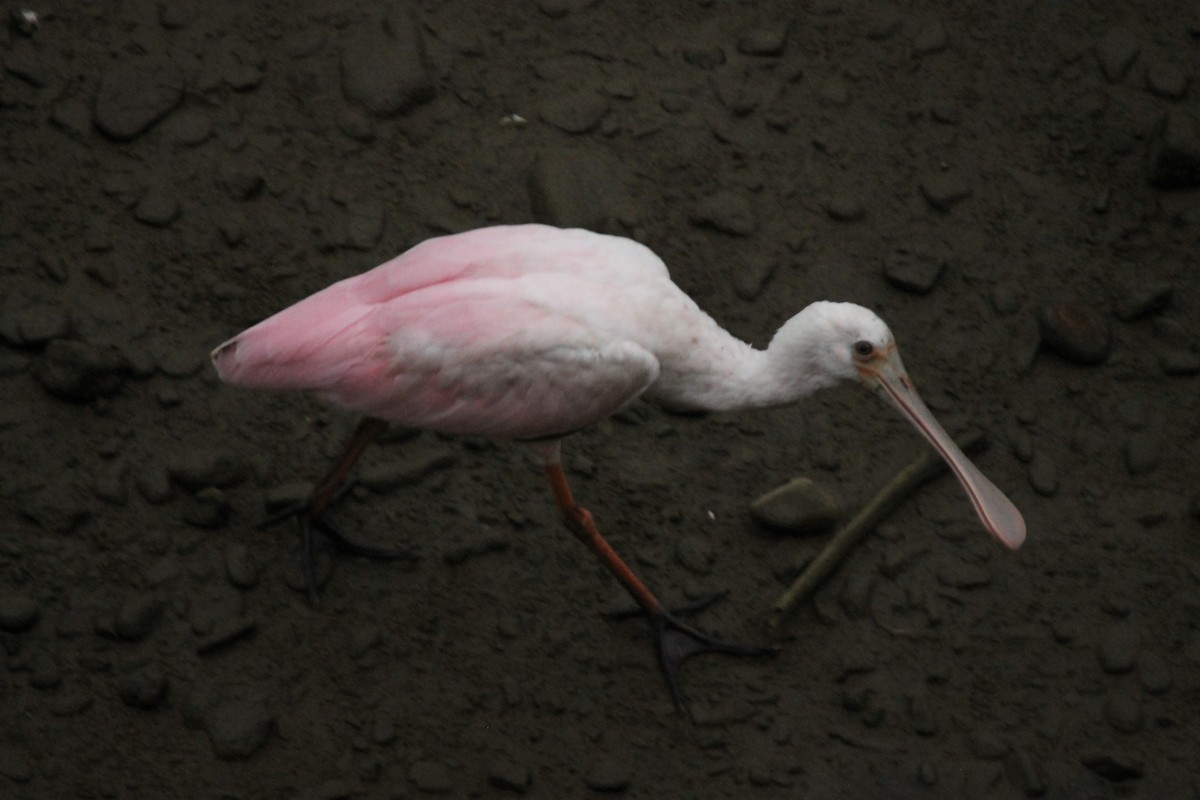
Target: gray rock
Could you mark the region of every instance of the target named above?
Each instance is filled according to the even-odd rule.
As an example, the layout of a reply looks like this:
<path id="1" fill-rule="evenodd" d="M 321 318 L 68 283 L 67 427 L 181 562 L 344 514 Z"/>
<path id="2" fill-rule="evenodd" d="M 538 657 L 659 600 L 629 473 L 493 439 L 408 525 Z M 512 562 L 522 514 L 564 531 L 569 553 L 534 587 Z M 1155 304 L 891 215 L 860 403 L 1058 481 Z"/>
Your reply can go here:
<path id="1" fill-rule="evenodd" d="M 773 529 L 787 533 L 806 534 L 824 531 L 836 524 L 842 514 L 842 505 L 829 490 L 809 478 L 798 477 L 756 498 L 750 505 L 751 514 L 759 522 Z"/>
<path id="2" fill-rule="evenodd" d="M 599 148 L 578 146 L 547 149 L 540 153 L 529 175 L 528 191 L 535 221 L 562 227 L 579 227 L 600 232 L 617 232 L 618 220 L 631 216 L 628 210 L 630 201 L 622 180 L 623 168 L 614 156 Z"/>
<path id="3" fill-rule="evenodd" d="M 1125 452 L 1126 465 L 1131 475 L 1140 475 L 1148 473 L 1154 470 L 1162 460 L 1162 448 L 1158 435 L 1153 430 L 1145 429 L 1131 433 L 1126 443 Z"/>
<path id="4" fill-rule="evenodd" d="M 945 270 L 946 262 L 942 259 L 905 250 L 896 250 L 886 259 L 883 269 L 884 276 L 890 283 L 904 290 L 922 295 L 930 293 L 936 285 Z"/>
<path id="5" fill-rule="evenodd" d="M 151 666 L 130 670 L 118 679 L 118 694 L 125 704 L 135 708 L 150 710 L 159 707 L 166 698 L 168 691 L 168 682 L 166 676 L 160 668 Z"/>
<path id="6" fill-rule="evenodd" d="M 1118 690 L 1109 697 L 1104 709 L 1105 719 L 1118 731 L 1124 733 L 1135 733 L 1143 728 L 1145 715 L 1143 707 L 1136 697 L 1127 692 Z"/>
<path id="7" fill-rule="evenodd" d="M 1159 313 L 1169 306 L 1174 293 L 1173 285 L 1164 281 L 1142 279 L 1125 285 L 1115 299 L 1114 308 L 1116 317 L 1123 322 L 1133 322 Z"/>
<path id="8" fill-rule="evenodd" d="M 410 778 L 416 787 L 423 792 L 433 794 L 445 794 L 451 792 L 454 786 L 451 771 L 441 764 L 429 761 L 419 761 L 414 763 L 410 772 Z"/>
<path id="9" fill-rule="evenodd" d="M 33 627 L 40 615 L 40 609 L 36 601 L 30 596 L 14 592 L 0 593 L 0 629 L 9 632 L 21 632 Z"/>
<path id="10" fill-rule="evenodd" d="M 833 219 L 837 221 L 849 222 L 861 220 L 865 216 L 866 210 L 861 198 L 855 193 L 845 190 L 836 192 L 826 199 L 824 206 L 826 213 Z"/>
<path id="11" fill-rule="evenodd" d="M 1080 301 L 1064 300 L 1040 307 L 1037 318 L 1040 337 L 1043 344 L 1062 357 L 1077 364 L 1092 365 L 1103 363 L 1111 353 L 1112 339 L 1111 324 L 1109 320 Z"/>
<path id="12" fill-rule="evenodd" d="M 588 768 L 584 778 L 584 784 L 589 789 L 600 792 L 623 792 L 630 786 L 631 780 L 626 763 L 608 756 L 601 756 Z"/>
<path id="13" fill-rule="evenodd" d="M 1146 70 L 1146 85 L 1148 90 L 1154 94 L 1164 98 L 1175 100 L 1181 99 L 1187 91 L 1188 83 L 1188 78 L 1180 69 L 1172 64 L 1160 63 L 1156 62 L 1149 65 Z"/>
<path id="14" fill-rule="evenodd" d="M 1140 52 L 1140 47 L 1134 34 L 1123 28 L 1117 28 L 1109 31 L 1096 42 L 1095 49 L 1096 55 L 1105 78 L 1110 82 L 1121 81 Z"/>
<path id="15" fill-rule="evenodd" d="M 197 490 L 209 487 L 229 488 L 241 482 L 245 477 L 247 470 L 246 464 L 236 452 L 224 448 L 212 447 L 201 447 L 188 449 L 172 458 L 166 468 L 170 478 L 187 489 Z"/>
<path id="16" fill-rule="evenodd" d="M 1126 622 L 1109 627 L 1099 645 L 1097 655 L 1100 666 L 1106 672 L 1116 674 L 1124 673 L 1133 669 L 1137 660 L 1141 644 L 1140 633 L 1136 627 Z"/>
<path id="17" fill-rule="evenodd" d="M 375 492 L 384 493 L 399 488 L 416 484 L 433 474 L 453 467 L 458 462 L 458 456 L 454 452 L 438 451 L 411 451 L 406 458 L 367 466 L 360 472 L 359 483 Z"/>
<path id="18" fill-rule="evenodd" d="M 113 64 L 101 76 L 93 108 L 93 118 L 96 125 L 105 135 L 117 140 L 131 140 L 146 130 L 176 107 L 182 101 L 184 85 L 182 74 L 172 62 L 146 57 L 136 57 Z"/>
<path id="19" fill-rule="evenodd" d="M 274 718 L 262 702 L 255 700 L 222 700 L 202 713 L 203 727 L 209 738 L 215 755 L 221 760 L 244 760 L 249 758 L 264 746 L 276 724 Z"/>
<path id="20" fill-rule="evenodd" d="M 118 352 L 111 348 L 97 346 L 83 341 L 56 339 L 49 343 L 34 366 L 33 372 L 40 385 L 49 393 L 61 399 L 73 402 L 89 402 L 99 397 L 111 396 L 118 391 L 127 372 L 127 366 Z"/>
<path id="21" fill-rule="evenodd" d="M 754 27 L 744 31 L 740 36 L 737 43 L 737 50 L 744 55 L 774 56 L 781 54 L 785 45 L 787 30 L 786 25 L 782 24 Z"/>
<path id="22" fill-rule="evenodd" d="M 556 95 L 546 99 L 540 104 L 539 112 L 541 119 L 547 123 L 567 133 L 574 134 L 581 134 L 592 130 L 598 126 L 609 110 L 608 101 L 595 91 L 584 89 Z"/>
<path id="23" fill-rule="evenodd" d="M 711 571 L 716 558 L 716 553 L 711 541 L 704 537 L 692 534 L 680 537 L 675 543 L 675 555 L 678 562 L 689 571 L 701 575 L 707 574 Z"/>
<path id="24" fill-rule="evenodd" d="M 922 195 L 933 208 L 941 212 L 947 212 L 955 206 L 972 195 L 973 190 L 965 175 L 953 170 L 942 170 L 929 173 L 922 177 L 919 184 Z"/>
<path id="25" fill-rule="evenodd" d="M 230 542 L 226 547 L 224 553 L 224 559 L 227 578 L 232 585 L 240 589 L 248 589 L 257 585 L 260 577 L 261 568 L 247 545 L 241 542 Z"/>
<path id="26" fill-rule="evenodd" d="M 141 595 L 129 599 L 118 609 L 114 617 L 114 631 L 119 637 L 131 641 L 139 641 L 147 637 L 155 629 L 162 617 L 165 609 L 164 602 L 152 595 Z"/>
<path id="27" fill-rule="evenodd" d="M 704 197 L 697 205 L 690 217 L 692 223 L 699 226 L 712 228 L 721 232 L 738 236 L 749 236 L 757 230 L 757 221 L 750 203 L 743 197 L 730 191 L 718 191 Z"/>
<path id="28" fill-rule="evenodd" d="M 1200 184 L 1200 124 L 1194 116 L 1178 109 L 1169 109 L 1150 143 L 1148 161 L 1148 178 L 1151 184 L 1158 187 L 1170 189 L 1191 187 Z"/>
<path id="29" fill-rule="evenodd" d="M 166 227 L 178 217 L 181 212 L 180 202 L 174 188 L 164 184 L 156 184 L 149 189 L 136 205 L 133 212 L 134 216 L 138 221 L 153 227 Z"/>
<path id="30" fill-rule="evenodd" d="M 419 28 L 404 11 L 393 11 L 383 27 L 373 24 L 363 25 L 349 37 L 344 47 L 341 62 L 342 86 L 346 98 L 379 117 L 387 117 L 407 112 L 435 97 L 435 88 L 425 62 L 424 49 Z"/>
<path id="31" fill-rule="evenodd" d="M 496 760 L 488 767 L 488 783 L 494 787 L 522 794 L 526 793 L 532 785 L 532 771 L 528 765 L 522 764 L 507 760 Z"/>

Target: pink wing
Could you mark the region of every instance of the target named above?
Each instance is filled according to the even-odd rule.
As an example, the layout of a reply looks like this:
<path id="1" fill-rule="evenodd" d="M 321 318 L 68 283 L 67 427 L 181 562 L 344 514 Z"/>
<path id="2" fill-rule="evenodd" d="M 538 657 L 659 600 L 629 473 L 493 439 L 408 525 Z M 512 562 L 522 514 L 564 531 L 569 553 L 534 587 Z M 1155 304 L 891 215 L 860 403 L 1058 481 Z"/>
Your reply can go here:
<path id="1" fill-rule="evenodd" d="M 398 259 L 364 275 L 331 286 L 241 334 L 214 351 L 214 360 L 223 380 L 246 387 L 309 390 L 342 407 L 403 424 L 454 433 L 478 434 L 504 438 L 533 438 L 566 434 L 611 414 L 643 392 L 659 375 L 659 361 L 645 348 L 571 312 L 573 299 L 595 287 L 571 274 L 508 270 L 514 277 L 479 277 L 504 271 L 462 267 L 454 278 L 446 269 L 436 273 L 442 280 L 425 280 L 409 274 L 395 275 Z M 379 290 L 382 285 L 418 284 L 420 288 L 389 296 Z"/>

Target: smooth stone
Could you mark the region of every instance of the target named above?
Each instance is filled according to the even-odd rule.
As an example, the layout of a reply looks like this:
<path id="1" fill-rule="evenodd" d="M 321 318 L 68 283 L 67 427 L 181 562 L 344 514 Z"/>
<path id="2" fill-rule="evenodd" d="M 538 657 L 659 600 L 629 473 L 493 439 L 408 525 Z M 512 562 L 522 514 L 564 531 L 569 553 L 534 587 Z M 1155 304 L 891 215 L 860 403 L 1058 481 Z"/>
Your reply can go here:
<path id="1" fill-rule="evenodd" d="M 111 396 L 119 390 L 127 370 L 126 365 L 120 354 L 112 348 L 97 346 L 83 341 L 55 339 L 46 346 L 40 359 L 35 362 L 33 372 L 40 385 L 49 393 L 61 399 L 84 404 L 100 397 Z"/>
<path id="2" fill-rule="evenodd" d="M 1107 32 L 1096 43 L 1095 52 L 1105 78 L 1112 83 L 1121 81 L 1140 52 L 1140 47 L 1134 34 L 1123 28 L 1117 28 Z"/>
<path id="3" fill-rule="evenodd" d="M 36 601 L 31 597 L 20 593 L 10 592 L 0 593 L 0 629 L 12 633 L 19 633 L 32 627 L 37 621 L 40 615 L 40 609 Z"/>
<path id="4" fill-rule="evenodd" d="M 608 101 L 601 95 L 591 90 L 578 90 L 548 98 L 540 105 L 539 114 L 543 121 L 567 133 L 574 134 L 586 133 L 597 127 L 609 111 Z"/>
<path id="5" fill-rule="evenodd" d="M 160 668 L 152 666 L 133 670 L 122 675 L 118 681 L 118 693 L 121 700 L 130 707 L 148 710 L 154 709 L 161 705 L 166 698 L 168 691 L 167 677 Z"/>
<path id="6" fill-rule="evenodd" d="M 260 700 L 224 700 L 217 703 L 202 713 L 202 725 L 209 738 L 215 755 L 221 760 L 246 760 L 263 747 L 275 725 L 275 719 Z"/>
<path id="7" fill-rule="evenodd" d="M 621 218 L 628 213 L 629 202 L 622 179 L 624 171 L 620 162 L 606 151 L 590 146 L 562 146 L 546 148 L 536 157 L 526 184 L 535 221 L 562 227 L 578 227 L 600 232 L 617 230 Z"/>
<path id="8" fill-rule="evenodd" d="M 150 635 L 162 618 L 165 608 L 164 602 L 152 595 L 142 595 L 127 600 L 117 611 L 114 617 L 114 630 L 119 637 L 131 641 L 140 641 Z"/>
<path id="9" fill-rule="evenodd" d="M 490 786 L 522 794 L 526 793 L 533 784 L 532 771 L 529 766 L 506 760 L 495 760 L 489 766 L 487 779 Z"/>
<path id="10" fill-rule="evenodd" d="M 165 185 L 156 185 L 151 187 L 136 205 L 133 212 L 134 216 L 138 221 L 153 227 L 165 227 L 171 224 L 181 213 L 180 203 L 173 188 Z"/>
<path id="11" fill-rule="evenodd" d="M 1029 463 L 1029 477 L 1031 485 L 1038 494 L 1047 497 L 1053 496 L 1059 488 L 1058 467 L 1056 461 L 1040 449 L 1035 451 Z"/>
<path id="12" fill-rule="evenodd" d="M 1133 322 L 1159 313 L 1169 306 L 1174 293 L 1174 287 L 1165 281 L 1147 280 L 1128 283 L 1114 300 L 1114 312 L 1117 318 L 1124 322 Z"/>
<path id="13" fill-rule="evenodd" d="M 751 516 L 762 524 L 777 531 L 798 534 L 811 534 L 829 529 L 841 518 L 843 510 L 837 498 L 825 487 L 806 477 L 798 477 L 756 498 L 750 505 Z"/>
<path id="14" fill-rule="evenodd" d="M 1111 324 L 1108 319 L 1077 300 L 1063 300 L 1055 303 L 1044 305 L 1039 309 L 1037 317 L 1041 341 L 1051 350 L 1071 362 L 1083 365 L 1096 365 L 1104 362 L 1111 352 L 1112 340 Z"/>
<path id="15" fill-rule="evenodd" d="M 122 141 L 133 139 L 164 117 L 183 100 L 184 76 L 172 62 L 148 57 L 135 57 L 112 65 L 101 75 L 93 107 L 93 119 L 98 129 L 111 138 Z"/>
<path id="16" fill-rule="evenodd" d="M 675 543 L 675 555 L 678 562 L 689 571 L 696 574 L 703 575 L 710 573 L 716 560 L 716 551 L 710 540 L 702 536 L 692 534 L 680 537 Z"/>
<path id="17" fill-rule="evenodd" d="M 242 589 L 254 588 L 260 580 L 261 566 L 254 557 L 250 548 L 244 542 L 231 542 L 225 547 L 224 557 L 226 576 L 230 583 L 237 588 Z"/>
<path id="18" fill-rule="evenodd" d="M 912 46 L 912 51 L 915 56 L 931 55 L 945 50 L 948 45 L 948 34 L 943 24 L 936 20 L 927 23 L 914 32 Z"/>
<path id="19" fill-rule="evenodd" d="M 985 586 L 991 583 L 992 578 L 989 571 L 981 565 L 964 562 L 959 562 L 944 565 L 937 570 L 938 581 L 944 585 L 959 589 L 970 589 Z"/>
<path id="20" fill-rule="evenodd" d="M 216 447 L 200 447 L 188 449 L 172 458 L 166 466 L 169 477 L 177 483 L 190 490 L 198 490 L 208 487 L 228 488 L 238 484 L 245 478 L 247 471 L 246 465 L 239 454 L 232 450 Z"/>
<path id="21" fill-rule="evenodd" d="M 737 48 L 740 53 L 747 55 L 772 56 L 781 54 L 785 46 L 787 27 L 781 24 L 769 27 L 756 27 L 744 31 L 738 39 Z"/>
<path id="22" fill-rule="evenodd" d="M 423 792 L 433 794 L 445 794 L 451 792 L 454 786 L 451 771 L 441 764 L 429 761 L 420 761 L 413 764 L 410 773 L 410 778 L 416 787 Z"/>
<path id="23" fill-rule="evenodd" d="M 941 212 L 947 212 L 955 206 L 972 195 L 973 191 L 971 186 L 965 176 L 955 170 L 944 170 L 926 174 L 921 178 L 919 186 L 922 194 L 926 201 L 935 209 Z"/>
<path id="24" fill-rule="evenodd" d="M 1133 624 L 1121 623 L 1110 627 L 1105 633 L 1099 645 L 1097 656 L 1101 667 L 1106 673 L 1119 674 L 1132 670 L 1137 660 L 1141 644 L 1140 631 Z"/>
<path id="25" fill-rule="evenodd" d="M 833 219 L 837 221 L 850 222 L 861 220 L 865 216 L 866 210 L 860 198 L 853 193 L 842 191 L 832 195 L 825 201 L 825 212 Z"/>
<path id="26" fill-rule="evenodd" d="M 342 88 L 347 99 L 380 118 L 404 113 L 433 99 L 436 89 L 425 63 L 424 48 L 419 29 L 412 18 L 402 11 L 397 11 L 389 16 L 384 26 L 370 24 L 362 26 L 349 37 L 341 58 Z"/>
<path id="27" fill-rule="evenodd" d="M 1172 376 L 1192 376 L 1200 373 L 1200 353 L 1179 349 L 1171 349 L 1162 353 L 1159 358 L 1159 365 L 1165 375 Z"/>
<path id="28" fill-rule="evenodd" d="M 1140 763 L 1124 757 L 1097 751 L 1092 751 L 1082 754 L 1079 761 L 1083 766 L 1105 779 L 1113 783 L 1121 783 L 1132 780 L 1140 779 L 1144 774 L 1144 768 Z"/>
<path id="29" fill-rule="evenodd" d="M 1157 434 L 1153 430 L 1145 429 L 1132 432 L 1126 442 L 1125 453 L 1126 466 L 1131 475 L 1141 475 L 1151 472 L 1158 466 L 1162 459 L 1162 448 Z"/>
<path id="30" fill-rule="evenodd" d="M 888 256 L 883 267 L 883 276 L 893 285 L 906 291 L 921 295 L 928 294 L 934 289 L 945 269 L 946 261 L 907 251 L 897 250 Z"/>
<path id="31" fill-rule="evenodd" d="M 1144 710 L 1141 703 L 1134 696 L 1127 692 L 1118 690 L 1109 697 L 1104 709 L 1105 718 L 1113 728 L 1122 733 L 1134 733 L 1141 730 L 1144 725 Z"/>
<path id="32" fill-rule="evenodd" d="M 1176 100 L 1181 99 L 1187 91 L 1188 80 L 1185 74 L 1178 68 L 1172 64 L 1152 63 L 1146 69 L 1146 85 L 1148 90 L 1156 95 L 1167 99 Z"/>
<path id="33" fill-rule="evenodd" d="M 1140 683 L 1144 691 L 1149 694 L 1156 695 L 1164 693 L 1171 688 L 1172 682 L 1170 667 L 1167 661 L 1158 654 L 1142 651 L 1137 657 L 1137 670 Z"/>
<path id="34" fill-rule="evenodd" d="M 711 228 L 724 233 L 737 236 L 750 236 L 757 230 L 757 221 L 751 205 L 747 199 L 730 191 L 717 191 L 701 200 L 690 215 L 690 220 L 694 225 Z"/>
<path id="35" fill-rule="evenodd" d="M 599 792 L 608 792 L 613 793 L 626 791 L 632 782 L 627 768 L 622 762 L 610 757 L 602 756 L 592 764 L 585 774 L 584 783 L 587 788 Z"/>
<path id="36" fill-rule="evenodd" d="M 1150 142 L 1148 162 L 1148 179 L 1151 184 L 1160 188 L 1175 189 L 1192 187 L 1200 184 L 1200 124 L 1194 116 L 1181 110 L 1172 108 L 1167 111 L 1162 123 L 1152 137 Z"/>

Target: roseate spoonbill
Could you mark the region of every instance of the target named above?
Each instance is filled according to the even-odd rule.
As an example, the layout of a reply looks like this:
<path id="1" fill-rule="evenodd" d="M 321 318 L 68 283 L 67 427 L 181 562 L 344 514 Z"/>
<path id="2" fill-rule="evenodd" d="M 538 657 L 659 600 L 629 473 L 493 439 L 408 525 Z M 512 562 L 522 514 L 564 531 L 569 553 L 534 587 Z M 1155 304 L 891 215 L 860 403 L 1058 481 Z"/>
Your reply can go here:
<path id="1" fill-rule="evenodd" d="M 361 555 L 397 555 L 347 541 L 323 516 L 367 444 L 391 423 L 453 434 L 471 434 L 529 443 L 540 458 L 565 526 L 595 553 L 654 622 L 661 665 L 676 704 L 684 706 L 676 675 L 682 660 L 701 652 L 765 655 L 773 648 L 722 641 L 695 629 L 666 608 L 601 536 L 590 514 L 573 497 L 560 461 L 561 439 L 608 416 L 644 394 L 674 408 L 725 411 L 783 405 L 843 380 L 858 381 L 891 401 L 933 445 L 957 475 L 985 528 L 1010 549 L 1022 545 L 1026 527 L 1019 511 L 959 450 L 918 396 L 904 368 L 890 329 L 871 310 L 849 303 L 815 302 L 787 321 L 761 351 L 727 333 L 671 281 L 664 263 L 645 246 L 625 238 L 537 225 L 490 227 L 428 240 L 372 270 L 329 286 L 221 344 L 211 355 L 221 380 L 245 388 L 305 390 L 364 417 L 340 460 L 316 486 L 299 514 L 311 592 L 313 528 L 324 530 L 334 543 Z"/>

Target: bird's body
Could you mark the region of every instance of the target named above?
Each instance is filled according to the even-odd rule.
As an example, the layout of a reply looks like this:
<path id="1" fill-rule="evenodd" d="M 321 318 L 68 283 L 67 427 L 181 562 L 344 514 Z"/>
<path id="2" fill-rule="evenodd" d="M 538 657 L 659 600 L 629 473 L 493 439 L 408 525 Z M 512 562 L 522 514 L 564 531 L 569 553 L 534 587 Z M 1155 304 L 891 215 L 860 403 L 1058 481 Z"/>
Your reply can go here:
<path id="1" fill-rule="evenodd" d="M 309 390 L 344 408 L 407 426 L 509 439 L 539 439 L 567 434 L 607 417 L 643 393 L 675 408 L 726 410 L 783 403 L 822 385 L 809 373 L 800 374 L 804 386 L 788 386 L 786 365 L 772 364 L 771 350 L 759 351 L 729 334 L 671 281 L 665 264 L 646 247 L 624 238 L 536 225 L 485 228 L 427 241 L 375 269 L 330 286 L 253 327 L 219 349 L 214 357 L 222 379 L 247 388 Z"/>
<path id="2" fill-rule="evenodd" d="M 565 525 L 593 551 L 653 619 L 660 635 L 660 658 L 677 703 L 683 704 L 674 676 L 681 660 L 700 652 L 763 654 L 771 649 L 718 641 L 675 618 L 603 539 L 589 513 L 575 502 L 559 459 L 560 438 L 609 416 L 643 394 L 677 408 L 724 411 L 785 404 L 843 380 L 862 382 L 891 401 L 937 449 L 960 480 L 985 527 L 1009 548 L 1019 547 L 1025 536 L 1024 520 L 1009 500 L 967 460 L 922 403 L 906 373 L 889 329 L 872 311 L 850 303 L 814 302 L 783 324 L 765 350 L 757 349 L 726 332 L 671 281 L 665 264 L 646 247 L 624 238 L 536 225 L 490 227 L 429 240 L 386 263 L 314 294 L 220 345 L 211 356 L 223 381 L 249 388 L 305 390 L 366 417 L 339 461 L 298 511 L 305 542 L 305 570 L 314 600 L 313 527 L 321 527 L 351 553 L 386 555 L 344 539 L 323 515 L 368 442 L 390 423 L 451 433 L 530 441 L 537 448 Z"/>

